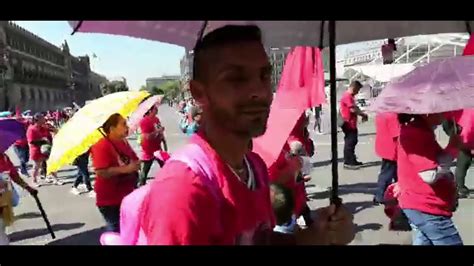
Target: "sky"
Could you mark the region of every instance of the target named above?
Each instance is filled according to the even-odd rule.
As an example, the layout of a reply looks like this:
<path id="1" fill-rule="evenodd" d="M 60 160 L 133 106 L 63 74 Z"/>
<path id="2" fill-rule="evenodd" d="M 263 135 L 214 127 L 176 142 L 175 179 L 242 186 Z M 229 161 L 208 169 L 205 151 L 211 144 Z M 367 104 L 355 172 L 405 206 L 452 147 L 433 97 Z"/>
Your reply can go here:
<path id="1" fill-rule="evenodd" d="M 162 75 L 180 75 L 180 61 L 184 54 L 184 48 L 174 45 L 140 39 L 122 36 L 116 36 L 103 34 L 77 33 L 71 36 L 72 29 L 66 21 L 14 21 L 15 23 L 58 47 L 66 40 L 69 46 L 71 54 L 78 56 L 89 55 L 91 62 L 91 67 L 94 72 L 104 75 L 108 78 L 120 77 L 122 76 L 126 78 L 130 89 L 136 90 L 145 84 L 146 79 L 150 77 L 158 77 Z M 96 59 L 92 58 L 92 54 L 97 55 Z"/>

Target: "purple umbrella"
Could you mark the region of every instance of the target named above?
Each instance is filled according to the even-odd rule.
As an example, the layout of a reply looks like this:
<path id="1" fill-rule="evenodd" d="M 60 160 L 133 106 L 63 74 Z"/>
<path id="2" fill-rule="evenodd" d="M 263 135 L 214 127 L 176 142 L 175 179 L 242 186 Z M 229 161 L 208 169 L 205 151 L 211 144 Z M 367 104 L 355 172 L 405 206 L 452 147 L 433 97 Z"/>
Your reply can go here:
<path id="1" fill-rule="evenodd" d="M 20 139 L 22 139 L 26 137 L 26 133 L 25 126 L 20 122 L 14 119 L 4 119 L 0 120 L 0 152 L 3 153 L 16 141 Z"/>
<path id="2" fill-rule="evenodd" d="M 436 61 L 417 68 L 411 72 L 393 81 L 384 88 L 369 109 L 376 112 L 388 112 L 414 114 L 423 114 L 440 113 L 470 108 L 474 108 L 474 56 L 460 56 Z"/>

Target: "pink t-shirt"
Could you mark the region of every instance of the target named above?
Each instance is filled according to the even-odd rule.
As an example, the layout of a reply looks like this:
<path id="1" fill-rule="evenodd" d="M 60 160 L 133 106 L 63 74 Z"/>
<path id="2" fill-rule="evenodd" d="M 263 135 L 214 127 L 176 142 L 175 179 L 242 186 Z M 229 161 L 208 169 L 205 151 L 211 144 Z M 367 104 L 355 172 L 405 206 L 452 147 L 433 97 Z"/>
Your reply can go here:
<path id="1" fill-rule="evenodd" d="M 396 161 L 397 155 L 397 151 L 398 139 L 400 131 L 400 126 L 398 120 L 397 114 L 393 113 L 381 113 L 377 115 L 375 121 L 376 128 L 376 132 L 375 149 L 377 155 L 382 158 L 387 160 Z"/>
<path id="2" fill-rule="evenodd" d="M 185 163 L 178 161 L 170 161 L 160 171 L 151 185 L 150 192 L 144 201 L 143 210 L 141 214 L 141 226 L 149 245 L 226 245 L 259 243 L 268 237 L 274 224 L 269 192 L 268 175 L 257 177 L 257 189 L 252 191 L 233 174 L 229 168 L 214 150 L 208 144 L 200 132 L 191 137 L 191 142 L 198 145 L 209 157 L 210 161 L 214 163 L 211 167 L 217 174 L 216 178 L 220 189 L 223 201 L 218 201 L 209 188 L 196 173 L 191 170 Z M 254 169 L 261 168 L 259 172 L 254 170 L 254 173 L 266 173 L 266 166 L 262 159 L 254 153 L 249 153 L 248 157 Z"/>
<path id="3" fill-rule="evenodd" d="M 343 95 L 340 101 L 340 112 L 342 117 L 345 122 L 347 122 L 349 127 L 353 129 L 357 129 L 357 114 L 351 112 L 350 109 L 356 106 L 354 96 L 350 93 L 346 91 Z"/>
<path id="4" fill-rule="evenodd" d="M 452 216 L 452 208 L 454 203 L 456 187 L 454 181 L 443 177 L 431 185 L 424 182 L 419 175 L 419 172 L 438 168 L 437 157 L 443 150 L 437 142 L 433 130 L 426 124 L 422 122 L 415 122 L 408 125 L 401 126 L 397 160 L 398 166 L 398 182 L 401 192 L 398 199 L 401 209 L 412 209 L 433 215 Z"/>

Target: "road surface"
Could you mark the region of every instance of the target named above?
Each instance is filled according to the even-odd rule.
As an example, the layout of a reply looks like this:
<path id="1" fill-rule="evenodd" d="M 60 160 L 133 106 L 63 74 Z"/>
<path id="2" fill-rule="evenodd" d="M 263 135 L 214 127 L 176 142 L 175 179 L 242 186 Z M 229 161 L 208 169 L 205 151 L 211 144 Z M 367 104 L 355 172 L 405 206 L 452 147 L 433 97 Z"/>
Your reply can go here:
<path id="1" fill-rule="evenodd" d="M 74 167 L 68 167 L 59 172 L 60 177 L 66 180 L 67 184 L 63 186 L 49 186 L 41 187 L 39 195 L 58 239 L 52 240 L 41 217 L 33 199 L 25 193 L 19 206 L 14 209 L 18 220 L 8 230 L 12 245 L 99 245 L 98 240 L 104 223 L 95 205 L 94 199 L 89 198 L 85 195 L 75 196 L 69 192 L 77 171 Z M 382 206 L 374 206 L 371 202 L 380 165 L 380 161 L 374 154 L 374 125 L 370 121 L 360 127 L 360 137 L 356 152 L 361 161 L 366 163 L 365 167 L 357 171 L 344 170 L 340 163 L 340 192 L 344 202 L 354 214 L 358 232 L 352 245 L 403 244 L 411 244 L 410 233 L 387 231 L 388 219 L 384 214 Z M 312 172 L 312 178 L 307 187 L 308 195 L 311 199 L 310 206 L 314 208 L 328 204 L 328 193 L 326 188 L 331 185 L 330 152 L 330 135 L 314 135 L 316 154 L 313 158 L 313 163 L 315 167 Z M 459 208 L 454 217 L 457 226 L 465 243 L 470 245 L 474 244 L 474 225 L 473 221 L 474 200 L 461 200 Z M 168 145 L 172 151 L 185 143 L 186 137 L 179 131 L 177 123 L 178 118 L 175 112 L 167 106 L 161 106 L 159 116 L 166 129 Z M 474 188 L 474 171 L 471 167 L 467 180 L 469 188 Z M 343 136 L 339 132 L 339 158 L 342 154 Z M 18 159 L 10 149 L 8 153 L 14 162 L 18 165 Z M 132 146 L 138 150 L 138 146 L 135 140 L 131 139 Z M 151 171 L 158 171 L 159 167 L 155 165 Z M 327 121 L 323 124 L 328 125 Z"/>

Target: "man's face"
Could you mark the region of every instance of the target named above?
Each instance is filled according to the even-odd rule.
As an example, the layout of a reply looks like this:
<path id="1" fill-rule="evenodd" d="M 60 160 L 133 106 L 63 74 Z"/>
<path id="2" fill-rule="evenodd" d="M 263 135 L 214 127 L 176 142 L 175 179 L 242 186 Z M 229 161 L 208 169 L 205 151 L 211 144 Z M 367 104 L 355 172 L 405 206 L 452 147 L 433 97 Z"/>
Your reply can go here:
<path id="1" fill-rule="evenodd" d="M 208 58 L 212 58 L 210 62 L 205 62 L 208 66 L 206 73 L 207 82 L 191 81 L 191 88 L 194 97 L 201 105 L 206 114 L 206 119 L 212 120 L 234 134 L 252 138 L 262 135 L 265 131 L 272 99 L 271 80 L 271 66 L 261 42 L 240 42 L 234 44 L 230 44 L 216 49 Z"/>

